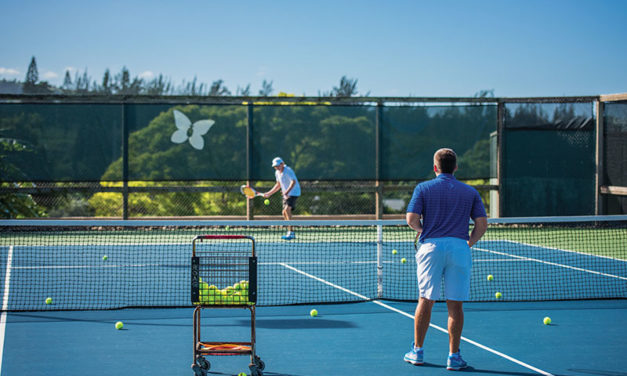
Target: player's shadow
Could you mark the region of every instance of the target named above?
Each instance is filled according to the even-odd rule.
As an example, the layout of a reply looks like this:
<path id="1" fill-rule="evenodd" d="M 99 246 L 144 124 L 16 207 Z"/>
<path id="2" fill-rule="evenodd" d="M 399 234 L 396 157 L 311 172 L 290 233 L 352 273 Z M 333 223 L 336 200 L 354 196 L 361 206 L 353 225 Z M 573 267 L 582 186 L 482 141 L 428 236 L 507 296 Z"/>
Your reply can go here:
<path id="1" fill-rule="evenodd" d="M 271 319 L 256 319 L 256 327 L 270 329 L 309 329 L 332 328 L 353 328 L 357 327 L 353 322 L 347 321 L 326 319 L 318 317 L 316 318 L 288 319 L 283 318 Z M 250 320 L 240 320 L 242 325 L 250 325 Z"/>

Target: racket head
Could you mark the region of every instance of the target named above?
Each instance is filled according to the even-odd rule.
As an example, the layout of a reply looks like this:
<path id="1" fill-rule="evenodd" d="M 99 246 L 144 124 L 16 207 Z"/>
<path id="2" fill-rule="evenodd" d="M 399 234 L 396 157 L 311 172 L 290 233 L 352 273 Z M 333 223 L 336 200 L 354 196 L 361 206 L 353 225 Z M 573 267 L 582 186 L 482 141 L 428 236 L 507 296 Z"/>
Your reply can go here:
<path id="1" fill-rule="evenodd" d="M 259 194 L 251 187 L 246 185 L 242 185 L 240 188 L 241 193 L 248 197 L 249 198 L 254 198 L 254 197 Z"/>

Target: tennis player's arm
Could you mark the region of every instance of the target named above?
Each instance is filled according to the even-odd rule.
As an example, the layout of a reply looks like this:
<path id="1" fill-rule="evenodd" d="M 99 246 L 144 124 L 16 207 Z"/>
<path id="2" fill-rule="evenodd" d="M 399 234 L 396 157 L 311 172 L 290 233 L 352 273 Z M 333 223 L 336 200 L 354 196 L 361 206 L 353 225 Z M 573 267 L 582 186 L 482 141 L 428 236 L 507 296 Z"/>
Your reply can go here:
<path id="1" fill-rule="evenodd" d="M 275 186 L 269 191 L 263 194 L 264 199 L 265 198 L 268 198 L 278 191 L 280 189 L 280 185 L 279 182 L 276 182 Z"/>
<path id="2" fill-rule="evenodd" d="M 479 241 L 480 239 L 485 233 L 487 229 L 488 225 L 487 217 L 478 217 L 474 219 L 474 227 L 470 235 L 470 238 L 468 242 L 469 247 L 472 247 L 475 243 Z"/>
<path id="3" fill-rule="evenodd" d="M 289 196 L 289 192 L 291 192 L 291 191 L 295 185 L 295 181 L 293 179 L 290 183 L 289 187 L 288 188 L 283 194 L 286 198 L 287 197 Z"/>
<path id="4" fill-rule="evenodd" d="M 409 211 L 406 215 L 406 221 L 409 226 L 409 227 L 413 229 L 419 233 L 421 233 L 423 229 L 420 219 L 421 218 L 420 214 L 414 213 Z"/>

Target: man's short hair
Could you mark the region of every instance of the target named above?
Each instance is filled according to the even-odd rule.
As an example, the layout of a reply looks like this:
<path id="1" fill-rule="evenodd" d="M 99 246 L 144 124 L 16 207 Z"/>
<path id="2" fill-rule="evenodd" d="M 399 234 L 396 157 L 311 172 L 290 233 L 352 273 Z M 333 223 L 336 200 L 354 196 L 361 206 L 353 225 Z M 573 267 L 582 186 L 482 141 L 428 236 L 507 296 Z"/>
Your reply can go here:
<path id="1" fill-rule="evenodd" d="M 438 168 L 441 173 L 449 173 L 449 174 L 454 172 L 457 165 L 456 158 L 456 153 L 452 149 L 448 148 L 442 148 L 437 151 L 434 155 L 434 163 Z"/>

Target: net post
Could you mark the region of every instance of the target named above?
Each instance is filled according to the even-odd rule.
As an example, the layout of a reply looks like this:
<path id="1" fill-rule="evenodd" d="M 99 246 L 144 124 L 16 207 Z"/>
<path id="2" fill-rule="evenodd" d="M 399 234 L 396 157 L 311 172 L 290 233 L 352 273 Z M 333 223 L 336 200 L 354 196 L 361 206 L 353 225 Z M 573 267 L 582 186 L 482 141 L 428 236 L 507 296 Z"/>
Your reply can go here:
<path id="1" fill-rule="evenodd" d="M 377 298 L 380 299 L 383 297 L 383 282 L 382 284 L 383 276 L 383 266 L 382 255 L 383 233 L 383 227 L 380 223 L 377 226 Z"/>

